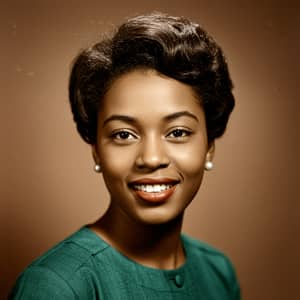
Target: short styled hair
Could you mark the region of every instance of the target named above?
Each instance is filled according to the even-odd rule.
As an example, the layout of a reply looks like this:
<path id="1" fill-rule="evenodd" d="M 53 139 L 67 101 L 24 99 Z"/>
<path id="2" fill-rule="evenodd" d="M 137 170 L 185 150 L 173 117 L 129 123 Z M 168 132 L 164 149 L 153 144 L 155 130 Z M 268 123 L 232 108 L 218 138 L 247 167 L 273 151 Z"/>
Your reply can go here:
<path id="1" fill-rule="evenodd" d="M 109 37 L 104 38 L 100 42 L 89 48 L 81 51 L 74 61 L 69 82 L 69 97 L 73 115 L 78 131 L 83 139 L 90 144 L 95 144 L 97 136 L 97 120 L 102 98 L 116 78 L 126 73 L 139 68 L 152 69 L 159 73 L 177 80 L 192 87 L 198 97 L 205 113 L 208 141 L 210 142 L 223 135 L 231 112 L 233 110 L 235 101 L 232 92 L 233 87 L 225 58 L 221 49 L 201 26 L 183 17 L 175 17 L 160 13 L 152 13 L 129 19 L 124 23 Z"/>

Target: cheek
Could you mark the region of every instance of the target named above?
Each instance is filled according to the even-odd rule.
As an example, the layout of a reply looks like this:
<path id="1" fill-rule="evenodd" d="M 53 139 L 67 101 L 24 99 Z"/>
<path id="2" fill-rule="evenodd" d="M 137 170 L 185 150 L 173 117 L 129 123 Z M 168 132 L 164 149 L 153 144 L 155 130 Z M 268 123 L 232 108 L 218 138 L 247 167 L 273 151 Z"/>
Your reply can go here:
<path id="1" fill-rule="evenodd" d="M 199 142 L 196 142 L 188 147 L 182 146 L 184 147 L 174 147 L 172 150 L 172 158 L 179 170 L 187 176 L 200 176 L 203 172 L 206 154 L 206 146 Z"/>
<path id="2" fill-rule="evenodd" d="M 124 149 L 116 151 L 114 147 L 106 147 L 104 151 L 100 151 L 100 158 L 101 164 L 103 171 L 103 176 L 111 178 L 116 179 L 125 177 L 130 171 L 132 167 L 134 159 L 134 155 L 133 154 L 134 150 L 130 149 Z"/>

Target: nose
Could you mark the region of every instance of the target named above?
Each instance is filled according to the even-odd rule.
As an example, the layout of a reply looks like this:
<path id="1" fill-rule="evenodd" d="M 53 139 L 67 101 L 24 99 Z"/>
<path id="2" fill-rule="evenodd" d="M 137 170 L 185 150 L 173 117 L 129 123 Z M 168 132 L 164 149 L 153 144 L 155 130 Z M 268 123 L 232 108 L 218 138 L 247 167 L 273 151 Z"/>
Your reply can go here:
<path id="1" fill-rule="evenodd" d="M 170 162 L 169 157 L 165 148 L 164 142 L 161 137 L 156 137 L 154 134 L 144 139 L 140 144 L 140 148 L 136 160 L 136 165 L 138 169 L 150 169 L 152 170 L 160 168 L 164 168 L 168 166 Z"/>

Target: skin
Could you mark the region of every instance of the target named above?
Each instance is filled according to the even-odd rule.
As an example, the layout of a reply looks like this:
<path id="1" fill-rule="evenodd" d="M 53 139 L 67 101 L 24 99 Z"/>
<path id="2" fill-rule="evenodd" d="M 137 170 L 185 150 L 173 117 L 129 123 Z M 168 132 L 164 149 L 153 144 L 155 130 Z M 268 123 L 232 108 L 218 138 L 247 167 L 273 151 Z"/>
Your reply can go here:
<path id="1" fill-rule="evenodd" d="M 200 103 L 191 87 L 173 79 L 162 75 L 152 70 L 135 70 L 121 76 L 113 83 L 103 99 L 98 117 L 98 124 L 97 143 L 92 146 L 94 161 L 101 165 L 103 177 L 111 197 L 109 208 L 106 212 L 91 228 L 105 240 L 123 254 L 140 263 L 150 267 L 165 269 L 173 269 L 183 264 L 185 260 L 184 250 L 180 238 L 183 217 L 185 209 L 191 202 L 200 187 L 204 171 L 204 165 L 207 160 L 212 160 L 214 149 L 214 143 L 208 145 L 205 115 Z M 128 183 L 142 178 L 170 178 L 178 181 L 176 188 L 171 196 L 166 201 L 151 203 L 141 200 L 128 185 Z"/>

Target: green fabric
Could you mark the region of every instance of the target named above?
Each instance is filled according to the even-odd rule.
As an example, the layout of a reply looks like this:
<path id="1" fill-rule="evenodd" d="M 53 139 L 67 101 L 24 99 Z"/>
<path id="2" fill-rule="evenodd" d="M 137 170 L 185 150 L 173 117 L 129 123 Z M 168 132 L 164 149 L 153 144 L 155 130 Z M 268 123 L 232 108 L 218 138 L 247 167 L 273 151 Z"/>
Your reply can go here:
<path id="1" fill-rule="evenodd" d="M 186 263 L 180 268 L 173 270 L 161 270 L 143 266 L 125 257 L 101 239 L 89 228 L 84 227 L 60 243 L 30 265 L 19 277 L 9 299 L 41 300 L 48 299 L 70 299 L 91 300 L 95 299 L 108 300 L 170 300 L 200 299 L 209 300 L 236 300 L 240 299 L 239 287 L 234 270 L 229 260 L 222 253 L 207 245 L 182 234 L 182 239 L 186 255 Z"/>

